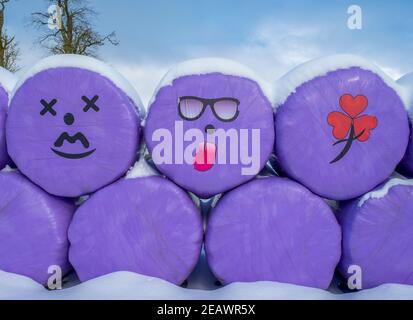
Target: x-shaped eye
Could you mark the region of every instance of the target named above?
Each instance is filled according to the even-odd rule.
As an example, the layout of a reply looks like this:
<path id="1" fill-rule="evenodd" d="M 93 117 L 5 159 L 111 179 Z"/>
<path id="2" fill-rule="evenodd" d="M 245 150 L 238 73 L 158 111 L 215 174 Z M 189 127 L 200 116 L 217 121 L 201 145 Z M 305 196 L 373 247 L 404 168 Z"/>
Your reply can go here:
<path id="1" fill-rule="evenodd" d="M 89 109 L 92 109 L 97 112 L 100 110 L 96 103 L 100 96 L 96 95 L 91 99 L 87 98 L 86 96 L 82 96 L 82 100 L 86 103 L 86 105 L 83 109 L 84 113 L 85 112 L 89 111 Z"/>
<path id="2" fill-rule="evenodd" d="M 40 103 L 42 104 L 44 108 L 41 110 L 40 115 L 44 116 L 47 112 L 51 113 L 54 117 L 55 115 L 56 117 L 57 113 L 53 108 L 53 106 L 58 102 L 56 101 L 58 100 L 54 99 L 48 103 L 43 99 L 41 99 Z"/>

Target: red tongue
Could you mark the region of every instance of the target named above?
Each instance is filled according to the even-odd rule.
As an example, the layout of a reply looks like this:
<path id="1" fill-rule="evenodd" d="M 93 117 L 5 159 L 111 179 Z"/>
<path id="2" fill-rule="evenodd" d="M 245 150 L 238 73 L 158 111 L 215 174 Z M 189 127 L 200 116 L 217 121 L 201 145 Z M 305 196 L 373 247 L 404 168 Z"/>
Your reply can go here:
<path id="1" fill-rule="evenodd" d="M 215 144 L 202 142 L 199 146 L 198 150 L 195 156 L 194 163 L 194 169 L 200 171 L 207 171 L 211 169 L 214 165 L 215 164 L 216 152 L 216 148 Z"/>

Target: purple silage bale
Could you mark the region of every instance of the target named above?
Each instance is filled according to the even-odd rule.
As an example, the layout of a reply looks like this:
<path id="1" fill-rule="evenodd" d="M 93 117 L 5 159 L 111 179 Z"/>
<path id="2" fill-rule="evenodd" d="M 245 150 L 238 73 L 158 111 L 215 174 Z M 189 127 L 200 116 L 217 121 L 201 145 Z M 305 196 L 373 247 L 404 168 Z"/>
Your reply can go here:
<path id="1" fill-rule="evenodd" d="M 413 262 L 413 254 L 411 226 L 413 222 L 413 181 L 400 178 L 392 178 L 378 188 L 358 199 L 348 202 L 340 208 L 337 216 L 342 228 L 343 236 L 343 249 L 342 258 L 339 265 L 339 269 L 343 276 L 347 278 L 353 276 L 354 285 L 358 283 L 363 290 L 387 283 L 413 284 L 413 276 L 412 272 Z"/>
<path id="2" fill-rule="evenodd" d="M 231 191 L 224 195 L 212 212 L 207 225 L 205 241 L 205 245 L 208 263 L 215 276 L 224 284 L 238 282 L 274 281 L 327 289 L 332 279 L 335 268 L 340 258 L 341 248 L 341 233 L 340 228 L 330 207 L 320 198 L 301 185 L 286 178 L 269 177 L 254 180 Z"/>
<path id="3" fill-rule="evenodd" d="M 0 269 L 7 272 L 19 274 L 29 277 L 40 283 L 45 285 L 50 276 L 49 267 L 59 266 L 63 275 L 71 269 L 68 259 L 69 242 L 67 236 L 67 232 L 75 207 L 71 201 L 50 195 L 17 172 L 8 172 L 2 171 L 0 177 Z"/>
<path id="4" fill-rule="evenodd" d="M 7 142 L 10 156 L 23 174 L 51 194 L 68 197 L 75 197 L 93 192 L 121 177 L 135 162 L 139 148 L 140 136 L 140 118 L 144 116 L 142 111 L 137 111 L 137 107 L 141 106 L 139 98 L 128 82 L 119 74 L 104 63 L 89 57 L 73 55 L 60 55 L 47 58 L 37 63 L 19 82 L 11 102 L 6 128 Z"/>
<path id="5" fill-rule="evenodd" d="M 410 130 L 412 131 L 412 127 L 413 121 L 412 123 L 413 109 L 413 73 L 409 73 L 404 76 L 398 80 L 398 84 L 402 86 L 406 93 L 407 99 L 407 105 L 409 117 Z M 413 146 L 412 133 L 410 136 L 409 143 L 404 157 L 398 168 L 401 173 L 409 177 L 413 177 Z"/>
<path id="6" fill-rule="evenodd" d="M 117 271 L 129 271 L 160 278 L 176 284 L 181 284 L 188 276 L 196 264 L 200 253 L 203 238 L 202 219 L 199 211 L 187 193 L 163 177 L 151 176 L 141 178 L 123 179 L 93 194 L 76 212 L 69 230 L 70 248 L 70 260 L 76 271 L 81 281 L 84 281 Z"/>
<path id="7" fill-rule="evenodd" d="M 4 168 L 10 161 L 7 151 L 6 138 L 6 129 L 5 131 L 9 99 L 13 89 L 18 79 L 11 73 L 5 69 L 0 67 L 0 169 Z"/>
<path id="8" fill-rule="evenodd" d="M 273 150 L 274 138 L 274 122 L 270 94 L 266 84 L 245 67 L 231 61 L 220 59 L 198 59 L 185 62 L 171 69 L 161 82 L 151 101 L 145 127 L 145 140 L 154 161 L 160 171 L 180 186 L 203 198 L 208 198 L 231 189 L 254 178 L 264 166 Z M 221 138 L 214 138 L 214 134 L 219 135 Z M 200 159 L 205 160 L 202 165 Z"/>
<path id="9" fill-rule="evenodd" d="M 278 89 L 280 93 L 277 100 L 278 107 L 275 120 L 276 140 L 275 148 L 277 158 L 284 172 L 289 176 L 323 197 L 338 200 L 345 200 L 357 197 L 371 190 L 390 176 L 404 155 L 408 143 L 409 133 L 409 126 L 403 93 L 398 85 L 378 68 L 357 57 L 345 55 L 337 55 L 316 60 L 302 65 L 279 80 Z"/>

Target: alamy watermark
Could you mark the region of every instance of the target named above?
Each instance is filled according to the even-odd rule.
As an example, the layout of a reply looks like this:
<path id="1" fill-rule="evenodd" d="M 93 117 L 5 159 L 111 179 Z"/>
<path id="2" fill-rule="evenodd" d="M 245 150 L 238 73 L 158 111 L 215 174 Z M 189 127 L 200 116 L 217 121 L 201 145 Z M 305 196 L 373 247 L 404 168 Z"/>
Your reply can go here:
<path id="1" fill-rule="evenodd" d="M 361 290 L 362 288 L 362 269 L 360 266 L 356 265 L 350 265 L 348 268 L 347 272 L 349 276 L 347 280 L 347 285 L 350 290 Z"/>
<path id="2" fill-rule="evenodd" d="M 47 271 L 51 276 L 48 278 L 47 285 L 48 289 L 51 290 L 61 290 L 62 288 L 62 276 L 63 276 L 61 267 L 57 265 L 50 265 Z"/>
<path id="3" fill-rule="evenodd" d="M 48 28 L 52 30 L 58 30 L 62 29 L 62 18 L 63 14 L 62 9 L 59 5 L 50 5 L 48 9 L 49 18 L 48 21 Z"/>
<path id="4" fill-rule="evenodd" d="M 228 164 L 241 164 L 241 175 L 255 175 L 259 173 L 261 163 L 260 159 L 261 133 L 261 129 L 219 129 L 207 130 L 207 136 L 205 140 L 205 132 L 196 128 L 189 129 L 184 132 L 183 121 L 176 121 L 174 127 L 174 133 L 165 128 L 160 128 L 154 131 L 152 135 L 152 141 L 158 142 L 152 150 L 152 158 L 155 164 L 159 165 L 166 164 L 187 164 L 197 166 L 201 171 L 205 171 L 217 164 L 223 165 Z M 190 143 L 184 148 L 185 142 Z"/>
<path id="5" fill-rule="evenodd" d="M 361 30 L 363 27 L 363 15 L 362 8 L 358 5 L 352 5 L 348 7 L 347 12 L 348 16 L 347 23 L 347 27 L 351 30 Z"/>

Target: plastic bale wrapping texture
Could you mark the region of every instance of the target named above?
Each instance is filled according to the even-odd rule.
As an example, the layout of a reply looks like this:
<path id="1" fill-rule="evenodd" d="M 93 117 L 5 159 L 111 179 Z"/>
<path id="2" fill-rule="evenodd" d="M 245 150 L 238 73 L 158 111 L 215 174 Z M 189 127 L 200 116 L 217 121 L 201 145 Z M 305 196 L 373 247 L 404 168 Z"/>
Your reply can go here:
<path id="1" fill-rule="evenodd" d="M 394 89 L 397 85 L 383 76 L 380 71 L 373 68 L 365 67 L 357 60 L 356 66 L 351 66 L 351 58 L 345 57 L 345 63 L 340 64 L 340 56 L 335 61 L 340 67 L 327 69 L 325 60 L 314 61 L 299 68 L 280 80 L 280 85 L 301 77 L 303 73 L 309 75 L 314 68 L 314 75 L 306 78 L 304 82 L 297 86 L 279 107 L 276 116 L 276 155 L 283 170 L 289 176 L 305 185 L 316 194 L 335 200 L 347 200 L 361 195 L 369 191 L 389 177 L 403 157 L 408 143 L 409 130 L 407 113 L 399 92 Z"/>
<path id="2" fill-rule="evenodd" d="M 284 178 L 271 177 L 254 180 L 224 195 L 213 210 L 207 226 L 205 244 L 208 263 L 216 277 L 224 284 L 238 282 L 274 281 L 327 289 L 332 279 L 335 268 L 340 258 L 341 248 L 341 233 L 340 228 L 329 206 L 321 199 L 297 183 Z"/>
<path id="3" fill-rule="evenodd" d="M 8 102 L 8 94 L 4 88 L 3 88 L 0 83 L 0 168 L 4 168 L 8 163 L 9 161 L 9 157 L 7 152 L 6 137 L 5 130 L 7 114 Z"/>
<path id="4" fill-rule="evenodd" d="M 0 202 L 1 206 L 0 213 L 0 270 L 27 276 L 44 285 L 51 275 L 47 272 L 50 266 L 60 266 L 63 275 L 69 271 L 71 267 L 68 261 L 68 251 L 69 243 L 67 237 L 67 232 L 75 207 L 71 202 L 50 195 L 35 185 L 18 172 L 0 172 Z"/>
<path id="5" fill-rule="evenodd" d="M 136 108 L 136 104 L 123 88 L 114 80 L 118 75 L 115 71 L 95 59 L 68 55 L 52 57 L 38 63 L 19 83 L 12 99 L 7 124 L 7 142 L 10 155 L 20 170 L 34 182 L 52 194 L 69 197 L 75 197 L 92 192 L 114 181 L 123 175 L 134 162 L 139 148 L 140 126 L 140 119 Z"/>
<path id="6" fill-rule="evenodd" d="M 409 73 L 397 81 L 406 91 L 408 98 L 408 102 L 407 104 L 410 121 L 410 129 L 412 132 L 413 106 L 413 73 Z M 398 171 L 407 176 L 413 177 L 413 145 L 412 134 L 410 134 L 409 144 L 404 157 L 402 161 L 399 166 Z"/>
<path id="7" fill-rule="evenodd" d="M 4 168 L 8 164 L 10 159 L 7 152 L 6 137 L 6 130 L 5 132 L 7 113 L 8 109 L 9 97 L 14 86 L 18 79 L 11 73 L 5 69 L 0 67 L 0 169 Z"/>
<path id="8" fill-rule="evenodd" d="M 177 184 L 203 198 L 207 198 L 233 188 L 253 178 L 263 168 L 273 149 L 274 139 L 274 122 L 272 108 L 269 98 L 264 92 L 259 80 L 255 80 L 254 76 L 249 77 L 249 70 L 231 61 L 216 59 L 200 59 L 186 62 L 172 69 L 166 76 L 155 93 L 146 119 L 145 132 L 146 143 L 159 170 Z M 221 137 L 226 133 L 228 137 L 214 139 L 207 132 L 207 128 L 214 128 L 213 132 Z M 183 110 L 179 111 L 178 106 L 184 97 L 191 97 Z M 238 113 L 232 118 L 230 107 L 235 102 L 238 106 Z M 159 137 L 160 132 L 171 132 L 171 139 L 166 140 Z M 158 159 L 162 157 L 166 159 L 165 152 L 160 151 L 162 144 L 171 156 L 170 160 Z M 190 131 L 197 128 L 201 138 L 199 142 Z M 205 165 L 197 165 L 204 154 Z M 183 131 L 185 142 L 181 136 Z M 189 153 L 189 159 L 184 157 Z M 246 156 L 253 157 L 252 161 Z M 243 172 L 243 168 L 248 170 Z"/>
<path id="9" fill-rule="evenodd" d="M 343 276 L 347 278 L 352 275 L 358 276 L 362 289 L 366 289 L 389 283 L 413 284 L 413 276 L 412 272 L 413 258 L 412 236 L 411 227 L 413 220 L 413 180 L 409 185 L 398 185 L 394 186 L 378 197 L 372 197 L 364 202 L 353 200 L 341 208 L 337 216 L 341 225 L 343 234 L 343 251 L 339 269 Z M 353 273 L 358 270 L 358 274 Z"/>
<path id="10" fill-rule="evenodd" d="M 186 193 L 171 182 L 161 177 L 146 177 L 122 180 L 97 192 L 78 209 L 69 230 L 70 250 L 70 260 L 76 271 L 81 281 L 84 281 L 117 271 L 129 271 L 160 278 L 179 285 L 184 282 L 196 264 L 200 253 L 203 236 L 201 216 L 194 204 Z"/>

